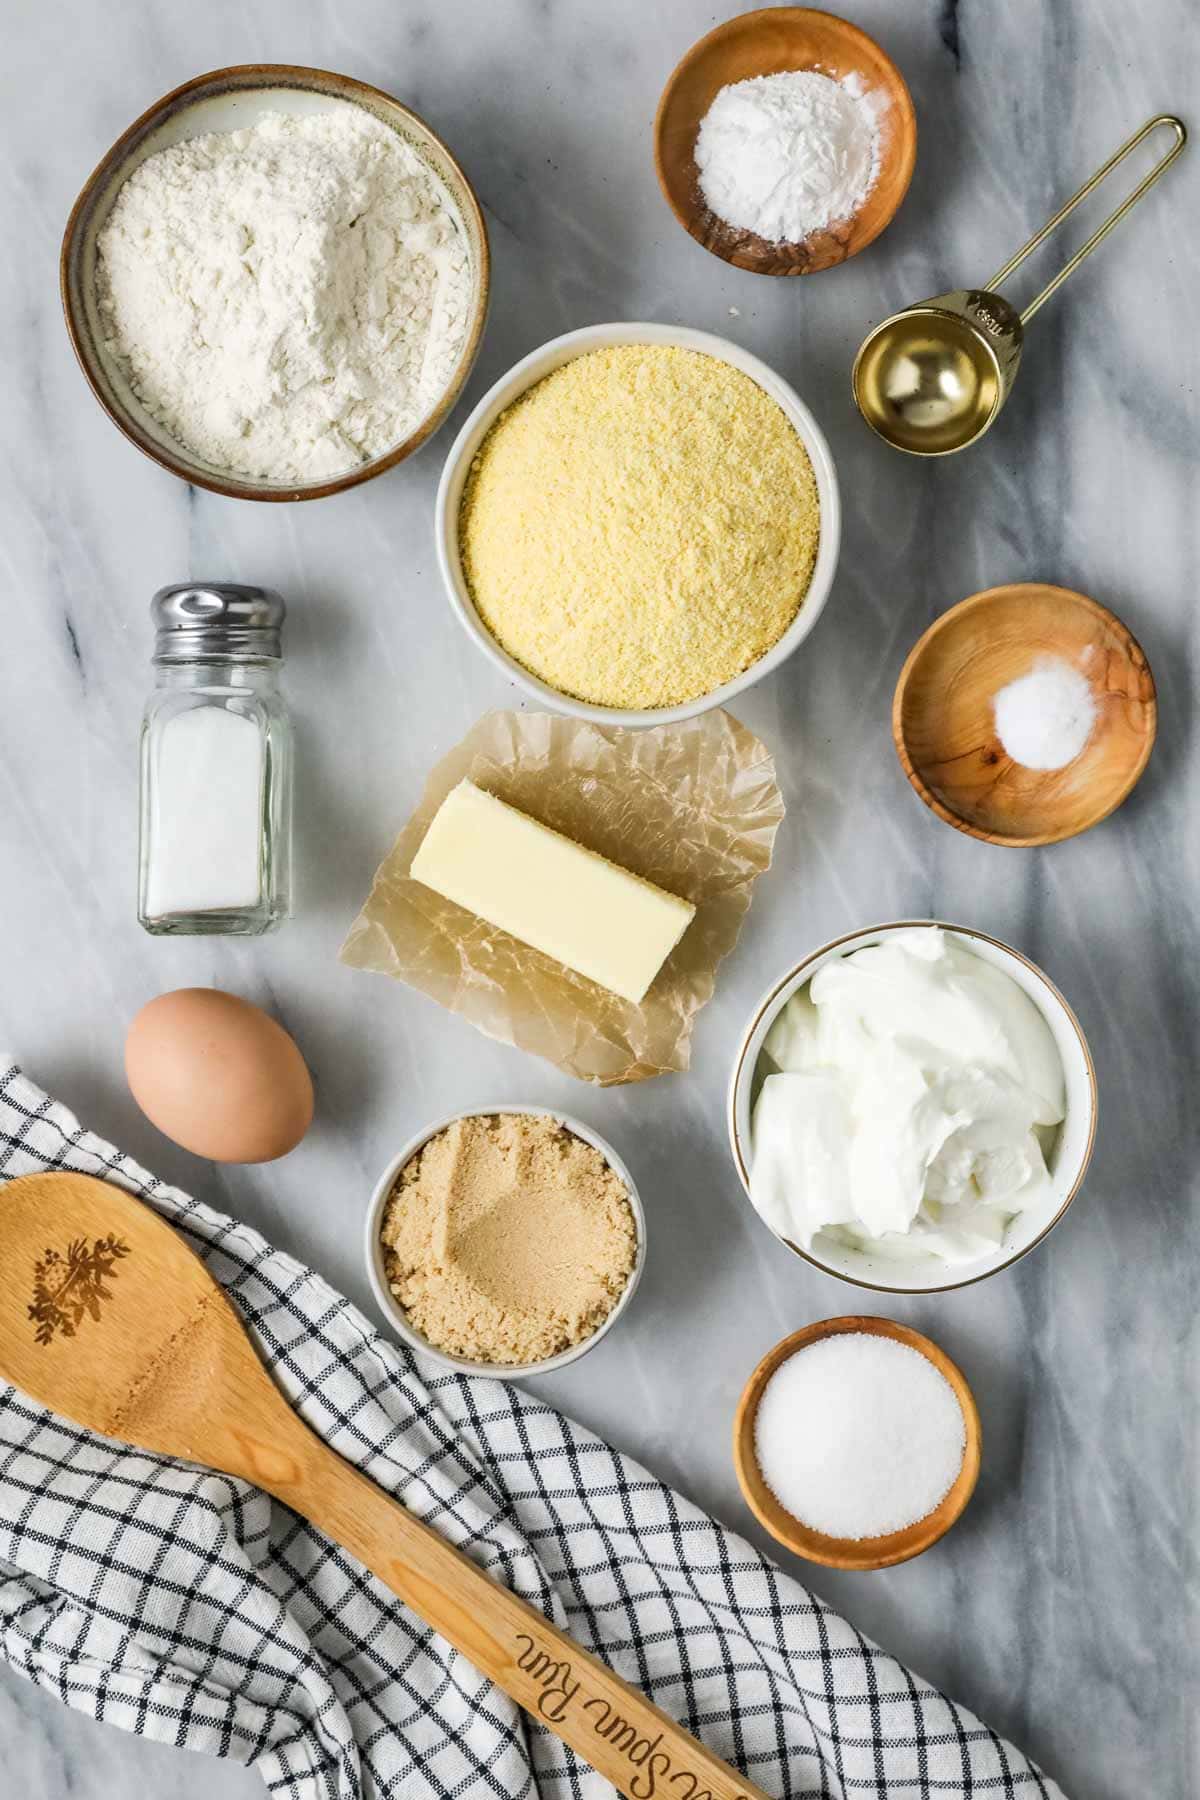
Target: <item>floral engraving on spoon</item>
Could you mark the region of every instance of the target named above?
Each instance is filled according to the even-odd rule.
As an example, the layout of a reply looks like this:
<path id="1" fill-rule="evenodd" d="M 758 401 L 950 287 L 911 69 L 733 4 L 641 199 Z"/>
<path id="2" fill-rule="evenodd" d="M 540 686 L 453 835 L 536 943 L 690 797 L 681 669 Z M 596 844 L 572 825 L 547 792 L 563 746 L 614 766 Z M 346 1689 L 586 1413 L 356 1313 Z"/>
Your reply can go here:
<path id="1" fill-rule="evenodd" d="M 73 1337 L 86 1315 L 98 1322 L 103 1302 L 112 1298 L 112 1290 L 104 1284 L 116 1274 L 116 1263 L 130 1253 L 128 1246 L 111 1233 L 104 1238 L 96 1237 L 90 1248 L 85 1237 L 70 1241 L 64 1254 L 49 1247 L 35 1266 L 33 1300 L 28 1309 L 28 1317 L 37 1324 L 36 1341 L 43 1345 L 50 1343 L 58 1331 L 65 1338 Z"/>

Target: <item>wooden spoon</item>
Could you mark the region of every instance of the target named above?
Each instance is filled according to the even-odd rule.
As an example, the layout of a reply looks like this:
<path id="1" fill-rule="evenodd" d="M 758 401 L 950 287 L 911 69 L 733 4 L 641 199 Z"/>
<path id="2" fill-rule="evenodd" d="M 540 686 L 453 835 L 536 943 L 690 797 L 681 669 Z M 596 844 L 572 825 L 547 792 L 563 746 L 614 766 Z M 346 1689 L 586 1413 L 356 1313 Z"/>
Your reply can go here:
<path id="1" fill-rule="evenodd" d="M 679 1800 L 767 1800 L 762 1794 L 649 1701 L 331 1451 L 299 1420 L 265 1371 L 226 1296 L 176 1232 L 143 1204 L 114 1186 L 79 1174 L 48 1173 L 13 1180 L 0 1196 L 0 1374 L 49 1409 L 104 1436 L 249 1480 L 287 1504 L 352 1553 L 474 1665 L 627 1795 L 670 1792 Z"/>

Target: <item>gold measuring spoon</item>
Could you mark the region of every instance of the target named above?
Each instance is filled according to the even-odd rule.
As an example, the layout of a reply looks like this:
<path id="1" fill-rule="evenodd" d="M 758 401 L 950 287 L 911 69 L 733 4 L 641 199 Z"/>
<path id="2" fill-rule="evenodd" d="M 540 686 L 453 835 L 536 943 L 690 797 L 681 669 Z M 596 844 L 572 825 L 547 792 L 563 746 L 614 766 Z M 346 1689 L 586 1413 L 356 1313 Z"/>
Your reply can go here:
<path id="1" fill-rule="evenodd" d="M 0 1187 L 0 1377 L 73 1422 L 113 1439 L 240 1477 L 273 1494 L 347 1549 L 459 1652 L 626 1795 L 707 1795 L 709 1800 L 766 1800 L 766 1796 L 607 1667 L 327 1447 L 301 1420 L 269 1377 L 227 1297 L 179 1235 L 150 1209 L 120 1189 L 89 1176 L 59 1172 L 25 1176 Z"/>
<path id="2" fill-rule="evenodd" d="M 860 412 L 872 429 L 893 447 L 918 456 L 941 456 L 960 450 L 980 438 L 996 418 L 1014 383 L 1021 356 L 1025 326 L 1079 265 L 1095 249 L 1182 151 L 1187 140 L 1187 129 L 1178 117 L 1161 115 L 1147 121 L 981 289 L 958 290 L 934 296 L 884 320 L 864 341 L 853 366 L 853 394 Z M 1149 134 L 1165 126 L 1174 134 L 1175 143 L 1119 206 L 1020 314 L 996 289 Z"/>

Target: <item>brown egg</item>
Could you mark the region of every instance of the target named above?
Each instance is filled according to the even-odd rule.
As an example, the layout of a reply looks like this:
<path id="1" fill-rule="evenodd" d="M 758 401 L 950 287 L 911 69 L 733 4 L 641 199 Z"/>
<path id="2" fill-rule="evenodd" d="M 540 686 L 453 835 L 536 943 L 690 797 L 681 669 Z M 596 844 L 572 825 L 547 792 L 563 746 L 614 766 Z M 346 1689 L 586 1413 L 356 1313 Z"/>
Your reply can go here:
<path id="1" fill-rule="evenodd" d="M 215 989 L 187 988 L 162 994 L 142 1008 L 130 1025 L 125 1048 L 126 1075 L 134 1098 L 151 1122 L 178 1144 L 209 1161 L 255 1164 L 281 1157 L 297 1146 L 311 1123 L 314 1102 L 311 1078 L 293 1038 L 274 1020 L 250 1002 Z"/>

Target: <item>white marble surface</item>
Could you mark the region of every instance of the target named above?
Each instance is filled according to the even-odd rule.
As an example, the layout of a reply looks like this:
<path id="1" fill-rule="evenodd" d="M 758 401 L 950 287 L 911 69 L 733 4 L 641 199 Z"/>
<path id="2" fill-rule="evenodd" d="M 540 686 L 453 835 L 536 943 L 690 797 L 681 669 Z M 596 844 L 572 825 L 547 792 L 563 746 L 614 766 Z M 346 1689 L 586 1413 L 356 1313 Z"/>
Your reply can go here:
<path id="1" fill-rule="evenodd" d="M 965 1292 L 889 1309 L 934 1334 L 969 1373 L 984 1413 L 985 1469 L 977 1499 L 953 1536 L 915 1565 L 863 1577 L 799 1571 L 865 1630 L 1011 1734 L 1082 1800 L 1182 1799 L 1196 1791 L 1195 1399 L 1197 952 L 1197 364 L 1195 324 L 1200 153 L 1195 149 L 1035 325 L 1015 399 L 988 441 L 964 458 L 922 466 L 878 445 L 852 413 L 847 367 L 866 326 L 899 303 L 987 273 L 1147 114 L 1189 105 L 1200 84 L 1196 15 L 1182 0 L 859 0 L 853 15 L 897 56 L 917 100 L 921 140 L 914 188 L 889 234 L 847 268 L 795 284 L 728 270 L 680 232 L 655 186 L 649 121 L 673 61 L 722 14 L 700 0 L 492 0 L 210 0 L 206 6 L 19 0 L 6 13 L 0 188 L 4 206 L 0 685 L 0 1040 L 98 1130 L 317 1265 L 365 1305 L 358 1227 L 373 1175 L 411 1130 L 446 1107 L 497 1097 L 568 1105 L 616 1141 L 641 1184 L 651 1222 L 648 1274 L 631 1316 L 603 1347 L 543 1391 L 728 1520 L 747 1529 L 727 1447 L 735 1396 L 761 1351 L 787 1330 L 860 1301 L 777 1248 L 742 1200 L 722 1137 L 722 1093 L 738 1030 L 767 981 L 809 948 L 850 927 L 928 912 L 993 931 L 1041 961 L 1078 1009 L 1099 1064 L 1102 1125 L 1091 1179 L 1061 1229 L 1018 1269 Z M 320 64 L 376 81 L 425 113 L 461 156 L 488 213 L 496 271 L 492 318 L 468 402 L 525 350 L 570 327 L 616 317 L 682 321 L 741 341 L 791 378 L 824 423 L 840 467 L 847 515 L 842 566 L 826 616 L 799 656 L 737 709 L 774 749 L 789 809 L 772 872 L 697 1033 L 692 1073 L 623 1091 L 595 1093 L 480 1037 L 418 996 L 335 963 L 338 940 L 431 764 L 483 711 L 515 697 L 453 624 L 434 569 L 430 510 L 447 431 L 415 462 L 339 500 L 256 508 L 189 491 L 120 441 L 75 370 L 58 311 L 55 260 L 69 202 L 101 151 L 152 98 L 199 70 L 251 59 Z M 889 742 L 889 696 L 905 651 L 931 617 L 971 590 L 1021 576 L 1060 581 L 1112 603 L 1143 640 L 1160 684 L 1161 743 L 1140 791 L 1117 817 L 1081 841 L 1031 854 L 982 847 L 937 823 L 906 789 Z M 155 586 L 192 575 L 266 581 L 289 597 L 288 685 L 300 734 L 300 911 L 281 935 L 258 944 L 152 942 L 134 920 L 136 729 L 149 678 L 147 604 Z M 304 1147 L 275 1168 L 218 1171 L 169 1146 L 135 1111 L 121 1078 L 121 1036 L 132 1011 L 159 990 L 194 981 L 230 987 L 272 1006 L 298 1037 L 319 1084 L 319 1120 Z M 0 1737 L 6 1781 L 29 1800 L 250 1796 L 254 1776 L 120 1737 L 0 1671 Z"/>

